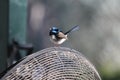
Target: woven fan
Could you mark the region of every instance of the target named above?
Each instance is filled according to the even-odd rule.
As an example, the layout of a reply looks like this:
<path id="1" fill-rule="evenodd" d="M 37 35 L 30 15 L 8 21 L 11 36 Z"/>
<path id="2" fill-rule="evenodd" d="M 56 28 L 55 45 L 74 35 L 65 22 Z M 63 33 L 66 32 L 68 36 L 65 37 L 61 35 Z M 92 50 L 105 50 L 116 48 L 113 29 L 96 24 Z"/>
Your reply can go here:
<path id="1" fill-rule="evenodd" d="M 52 47 L 40 51 L 26 57 L 26 58 L 16 65 L 10 70 L 2 77 L 2 80 L 101 80 L 101 79 L 98 73 L 92 64 L 79 52 L 72 49 L 67 48 L 63 47 Z"/>

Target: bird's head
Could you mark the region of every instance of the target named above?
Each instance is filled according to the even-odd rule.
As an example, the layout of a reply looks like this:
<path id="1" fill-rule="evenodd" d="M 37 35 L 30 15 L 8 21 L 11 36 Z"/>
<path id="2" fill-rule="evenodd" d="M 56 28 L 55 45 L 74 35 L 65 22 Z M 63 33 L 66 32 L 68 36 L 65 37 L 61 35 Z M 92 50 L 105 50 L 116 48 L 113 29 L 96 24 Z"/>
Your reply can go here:
<path id="1" fill-rule="evenodd" d="M 49 36 L 50 35 L 55 35 L 59 33 L 60 31 L 58 28 L 54 27 L 50 28 Z"/>

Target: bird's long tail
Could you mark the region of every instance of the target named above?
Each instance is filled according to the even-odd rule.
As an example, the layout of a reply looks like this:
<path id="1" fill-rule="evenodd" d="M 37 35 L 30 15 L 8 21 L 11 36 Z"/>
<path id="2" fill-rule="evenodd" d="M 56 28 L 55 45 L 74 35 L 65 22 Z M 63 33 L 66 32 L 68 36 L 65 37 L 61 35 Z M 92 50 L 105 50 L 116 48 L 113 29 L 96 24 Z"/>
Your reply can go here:
<path id="1" fill-rule="evenodd" d="M 66 32 L 65 35 L 66 35 L 71 32 L 75 31 L 79 29 L 79 26 L 77 25 L 75 26 Z"/>

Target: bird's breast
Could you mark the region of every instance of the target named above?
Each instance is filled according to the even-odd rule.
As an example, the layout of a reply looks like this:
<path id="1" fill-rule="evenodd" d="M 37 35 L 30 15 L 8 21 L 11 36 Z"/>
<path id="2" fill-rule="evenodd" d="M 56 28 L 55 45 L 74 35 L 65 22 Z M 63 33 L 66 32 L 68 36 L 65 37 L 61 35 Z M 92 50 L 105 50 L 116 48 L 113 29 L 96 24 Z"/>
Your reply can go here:
<path id="1" fill-rule="evenodd" d="M 61 38 L 61 39 L 56 38 L 56 36 L 55 35 L 51 35 L 51 39 L 50 40 L 55 44 L 61 44 L 67 40 L 67 37 L 66 39 L 67 35 L 65 38 Z"/>
<path id="2" fill-rule="evenodd" d="M 67 40 L 64 38 L 62 40 L 61 38 L 58 42 L 58 44 L 61 44 Z"/>

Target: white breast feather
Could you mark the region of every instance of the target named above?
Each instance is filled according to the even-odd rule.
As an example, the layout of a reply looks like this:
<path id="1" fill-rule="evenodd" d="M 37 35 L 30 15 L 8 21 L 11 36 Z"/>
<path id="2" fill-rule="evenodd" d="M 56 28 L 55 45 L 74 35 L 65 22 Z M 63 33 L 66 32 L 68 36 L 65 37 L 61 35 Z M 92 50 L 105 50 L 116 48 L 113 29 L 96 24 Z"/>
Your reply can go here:
<path id="1" fill-rule="evenodd" d="M 50 40 L 55 44 L 61 44 L 66 41 L 66 38 L 65 38 L 58 40 L 56 39 L 55 35 L 51 35 L 51 36 Z M 67 35 L 66 36 L 67 38 Z"/>
<path id="2" fill-rule="evenodd" d="M 62 39 L 58 41 L 58 44 L 62 44 L 65 40 L 66 42 L 66 39 Z"/>

